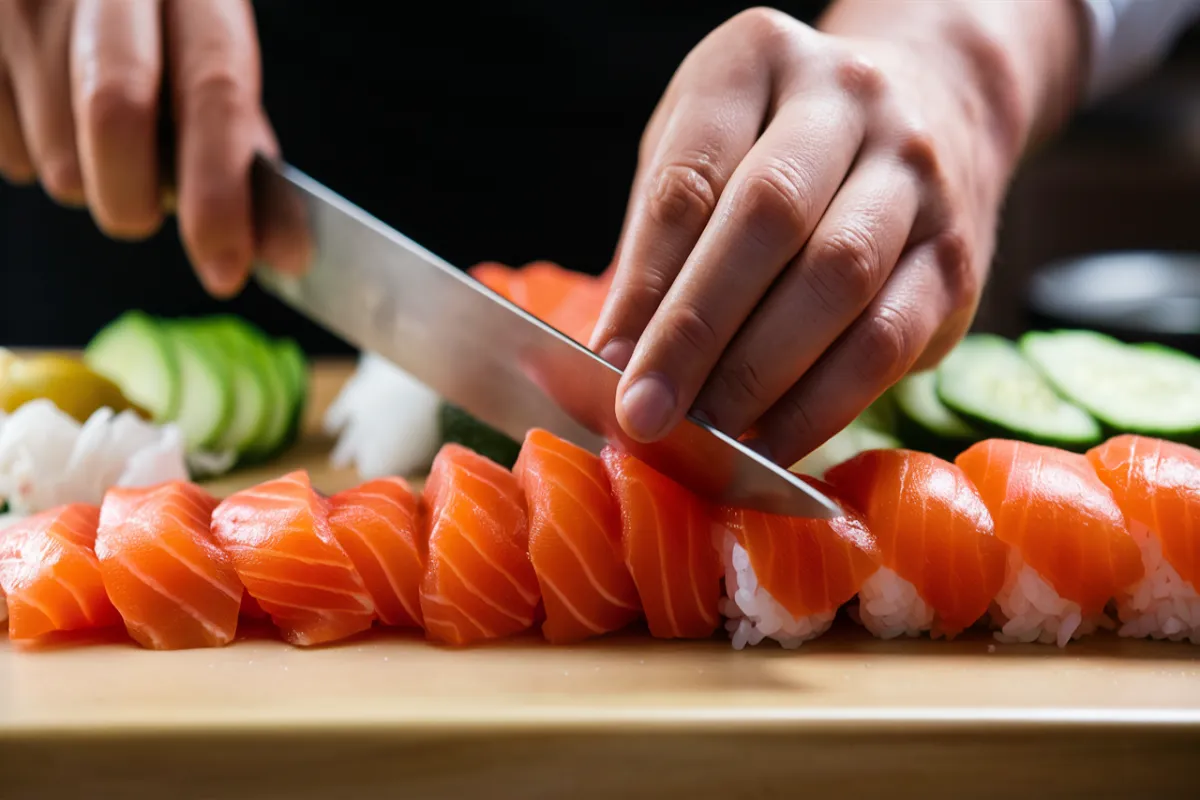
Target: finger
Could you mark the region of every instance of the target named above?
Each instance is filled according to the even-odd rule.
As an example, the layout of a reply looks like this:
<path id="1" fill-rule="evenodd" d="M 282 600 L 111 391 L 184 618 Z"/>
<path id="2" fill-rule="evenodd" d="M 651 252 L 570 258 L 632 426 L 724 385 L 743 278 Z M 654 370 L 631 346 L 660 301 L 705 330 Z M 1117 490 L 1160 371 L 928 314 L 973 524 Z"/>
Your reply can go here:
<path id="1" fill-rule="evenodd" d="M 781 465 L 793 464 L 847 425 L 914 365 L 944 320 L 958 305 L 947 291 L 938 268 L 940 242 L 932 241 L 921 244 L 905 255 L 880 294 L 841 338 L 793 388 L 756 423 L 756 448 Z"/>
<path id="2" fill-rule="evenodd" d="M 221 297 L 235 294 L 246 280 L 254 254 L 250 189 L 250 168 L 255 151 L 262 149 L 274 156 L 274 142 L 260 105 L 261 83 L 257 33 L 247 0 L 167 0 L 165 13 L 174 116 L 178 140 L 177 155 L 178 213 L 183 242 L 201 279 L 210 292 Z"/>
<path id="3" fill-rule="evenodd" d="M 617 415 L 625 432 L 636 440 L 651 441 L 665 434 L 680 421 L 727 345 L 789 261 L 801 250 L 845 178 L 862 142 L 865 125 L 863 108 L 839 93 L 818 98 L 799 94 L 781 108 L 764 134 L 737 168 L 699 242 L 643 332 L 619 386 Z"/>
<path id="4" fill-rule="evenodd" d="M 832 343 L 853 323 L 879 291 L 906 247 L 919 207 L 919 186 L 913 173 L 889 157 L 870 157 L 852 172 L 806 245 L 735 338 L 709 376 L 694 405 L 695 413 L 729 435 L 740 435 L 806 373 Z"/>
<path id="5" fill-rule="evenodd" d="M 162 221 L 157 160 L 156 132 L 161 75 L 161 10 L 158 0 L 78 0 L 71 51 L 74 113 L 84 185 L 92 215 L 100 228 L 113 237 L 133 239 L 144 238 L 156 230 Z"/>
<path id="6" fill-rule="evenodd" d="M 74 0 L 44 0 L 36 4 L 0 3 L 0 32 L 10 71 L 10 78 L 23 131 L 23 137 L 36 173 L 47 194 L 60 203 L 74 206 L 83 204 L 85 199 L 77 152 L 70 97 L 69 52 Z"/>
<path id="7" fill-rule="evenodd" d="M 709 54 L 703 44 L 684 64 L 648 129 L 643 161 L 631 197 L 629 212 L 620 242 L 614 281 L 592 338 L 592 348 L 618 367 L 624 367 L 632 354 L 634 346 L 698 240 L 736 166 L 755 143 L 771 100 L 771 82 L 755 66 L 762 57 L 745 44 L 731 53 Z"/>
<path id="8" fill-rule="evenodd" d="M 26 184 L 35 181 L 36 174 L 21 132 L 20 121 L 17 114 L 15 98 L 2 61 L 0 61 L 0 177 L 14 184 Z"/>

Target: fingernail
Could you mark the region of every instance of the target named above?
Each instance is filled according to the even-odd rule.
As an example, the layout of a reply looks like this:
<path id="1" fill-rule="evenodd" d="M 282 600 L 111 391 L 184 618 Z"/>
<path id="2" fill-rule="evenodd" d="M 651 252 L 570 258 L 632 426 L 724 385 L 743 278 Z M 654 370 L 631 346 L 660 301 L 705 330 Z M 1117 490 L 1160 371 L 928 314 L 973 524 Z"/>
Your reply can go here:
<path id="1" fill-rule="evenodd" d="M 622 338 L 615 338 L 608 341 L 598 353 L 600 357 L 618 369 L 623 369 L 628 365 L 634 350 L 634 343 L 628 339 Z"/>
<path id="2" fill-rule="evenodd" d="M 622 404 L 624 415 L 630 428 L 629 433 L 636 438 L 647 441 L 653 440 L 663 433 L 672 418 L 676 404 L 675 391 L 665 377 L 658 373 L 652 373 L 638 379 L 623 395 Z"/>

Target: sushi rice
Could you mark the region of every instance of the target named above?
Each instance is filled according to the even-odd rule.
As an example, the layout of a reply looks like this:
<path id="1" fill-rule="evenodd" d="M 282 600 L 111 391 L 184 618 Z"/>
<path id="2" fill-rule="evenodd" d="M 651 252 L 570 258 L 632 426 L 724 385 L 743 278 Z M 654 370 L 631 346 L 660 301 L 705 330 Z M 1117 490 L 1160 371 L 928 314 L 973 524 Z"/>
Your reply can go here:
<path id="1" fill-rule="evenodd" d="M 857 608 L 852 610 L 852 616 L 878 639 L 892 639 L 902 636 L 915 637 L 925 632 L 933 632 L 935 611 L 920 595 L 913 584 L 888 568 L 882 567 L 864 582 L 859 592 Z"/>
<path id="2" fill-rule="evenodd" d="M 1117 608 L 1121 624 L 1117 634 L 1124 637 L 1166 639 L 1173 641 L 1189 641 L 1194 644 L 1200 644 L 1200 596 L 1190 582 L 1183 580 L 1177 571 L 1163 556 L 1161 541 L 1145 524 L 1131 522 L 1129 531 L 1141 549 L 1146 576 L 1135 585 L 1127 595 L 1118 599 Z"/>
<path id="3" fill-rule="evenodd" d="M 786 649 L 794 649 L 826 632 L 835 618 L 836 610 L 795 618 L 759 584 L 748 554 L 732 533 L 719 526 L 714 535 L 720 537 L 722 560 L 725 570 L 725 596 L 721 598 L 720 611 L 726 619 L 725 627 L 731 636 L 733 648 L 737 650 L 760 644 L 764 639 L 773 639 Z"/>
<path id="4" fill-rule="evenodd" d="M 1056 644 L 1062 648 L 1071 641 L 1091 634 L 1100 629 L 1112 629 L 1116 625 L 1106 614 L 1084 615 L 1079 604 L 1063 597 L 1033 568 L 1026 563 L 1016 547 L 1010 549 L 1006 580 L 996 598 L 992 621 L 1000 628 L 995 634 L 996 640 L 1005 643 L 1031 643 Z"/>

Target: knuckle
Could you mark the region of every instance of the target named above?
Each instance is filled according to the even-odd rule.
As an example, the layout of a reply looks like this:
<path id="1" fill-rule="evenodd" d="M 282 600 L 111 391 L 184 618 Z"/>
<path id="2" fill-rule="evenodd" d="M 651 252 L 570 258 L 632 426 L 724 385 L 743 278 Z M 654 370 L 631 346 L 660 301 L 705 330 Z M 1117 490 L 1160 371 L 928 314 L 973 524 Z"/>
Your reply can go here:
<path id="1" fill-rule="evenodd" d="M 140 76 L 106 76 L 84 91 L 80 99 L 80 125 L 91 135 L 101 137 L 126 131 L 133 124 L 148 124 L 153 120 L 157 103 L 157 89 L 156 82 Z"/>
<path id="2" fill-rule="evenodd" d="M 185 107 L 195 113 L 230 113 L 244 110 L 250 103 L 249 93 L 241 76 L 228 64 L 217 64 L 197 71 L 185 88 Z"/>
<path id="3" fill-rule="evenodd" d="M 871 235 L 857 228 L 847 227 L 840 230 L 821 243 L 813 259 L 812 268 L 807 272 L 813 291 L 828 308 L 842 310 L 851 307 L 860 308 L 874 295 L 881 276 L 882 260 L 877 243 Z"/>
<path id="4" fill-rule="evenodd" d="M 882 70 L 875 62 L 859 54 L 852 54 L 839 61 L 835 68 L 835 78 L 840 88 L 849 94 L 862 100 L 874 99 L 882 94 L 886 85 L 886 79 Z"/>
<path id="5" fill-rule="evenodd" d="M 713 377 L 714 394 L 723 397 L 725 405 L 731 408 L 743 408 L 748 405 L 758 407 L 765 406 L 773 399 L 760 373 L 759 367 L 748 358 L 742 358 L 734 363 L 720 365 Z"/>
<path id="6" fill-rule="evenodd" d="M 973 306 L 982 288 L 981 279 L 974 267 L 974 260 L 968 238 L 956 229 L 951 229 L 938 236 L 935 245 L 935 259 L 946 291 L 952 307 L 956 309 Z"/>
<path id="7" fill-rule="evenodd" d="M 669 164 L 660 169 L 648 206 L 649 215 L 658 223 L 668 226 L 706 221 L 714 211 L 719 193 L 719 182 L 709 159 L 701 158 L 692 161 Z"/>
<path id="8" fill-rule="evenodd" d="M 942 175 L 942 165 L 937 143 L 933 135 L 923 123 L 916 122 L 905 126 L 899 134 L 897 148 L 898 158 L 925 179 L 935 179 Z"/>
<path id="9" fill-rule="evenodd" d="M 919 353 L 916 344 L 916 326 L 905 312 L 885 306 L 865 320 L 860 340 L 862 357 L 857 366 L 860 378 L 867 383 L 885 382 L 906 372 Z"/>
<path id="10" fill-rule="evenodd" d="M 795 20 L 779 10 L 763 6 L 746 9 L 733 18 L 732 23 L 759 45 L 764 45 L 775 40 L 789 37 L 795 24 Z"/>
<path id="11" fill-rule="evenodd" d="M 802 234 L 808 228 L 811 216 L 807 199 L 810 195 L 806 180 L 801 171 L 785 160 L 778 159 L 759 168 L 746 178 L 744 189 L 744 200 L 751 230 L 763 235 L 769 231 L 775 233 L 782 230 L 793 236 Z"/>
<path id="12" fill-rule="evenodd" d="M 683 304 L 672 311 L 666 321 L 666 331 L 671 340 L 694 353 L 707 354 L 717 351 L 719 339 L 716 329 L 705 318 L 703 312 L 689 304 Z"/>

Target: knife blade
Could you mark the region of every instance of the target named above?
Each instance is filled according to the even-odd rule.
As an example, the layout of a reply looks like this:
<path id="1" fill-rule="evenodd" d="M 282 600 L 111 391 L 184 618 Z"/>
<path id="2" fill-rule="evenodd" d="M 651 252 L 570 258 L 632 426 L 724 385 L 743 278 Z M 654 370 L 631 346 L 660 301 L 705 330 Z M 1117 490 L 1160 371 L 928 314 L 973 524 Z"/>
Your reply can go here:
<path id="1" fill-rule="evenodd" d="M 660 442 L 645 444 L 626 437 L 615 417 L 615 396 L 621 372 L 585 348 L 293 167 L 273 164 L 260 156 L 253 166 L 253 192 L 257 230 L 287 230 L 306 237 L 311 249 L 309 265 L 303 277 L 286 276 L 262 264 L 256 268 L 256 280 L 272 294 L 357 347 L 380 354 L 454 404 L 519 442 L 531 428 L 541 428 L 596 454 L 610 441 L 712 502 L 791 516 L 826 518 L 842 514 L 837 505 L 811 485 L 728 436 L 690 417 Z"/>

